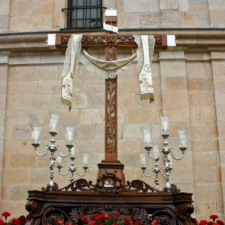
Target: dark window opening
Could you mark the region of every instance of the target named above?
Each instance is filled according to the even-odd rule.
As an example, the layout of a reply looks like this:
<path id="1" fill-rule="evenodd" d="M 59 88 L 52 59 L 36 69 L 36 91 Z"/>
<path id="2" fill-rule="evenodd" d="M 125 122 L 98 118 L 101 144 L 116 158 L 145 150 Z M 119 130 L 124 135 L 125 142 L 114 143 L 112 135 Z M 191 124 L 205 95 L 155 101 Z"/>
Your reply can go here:
<path id="1" fill-rule="evenodd" d="M 68 0 L 68 6 L 67 11 L 68 17 L 67 24 L 67 28 L 83 29 L 86 28 L 102 28 L 102 0 Z"/>

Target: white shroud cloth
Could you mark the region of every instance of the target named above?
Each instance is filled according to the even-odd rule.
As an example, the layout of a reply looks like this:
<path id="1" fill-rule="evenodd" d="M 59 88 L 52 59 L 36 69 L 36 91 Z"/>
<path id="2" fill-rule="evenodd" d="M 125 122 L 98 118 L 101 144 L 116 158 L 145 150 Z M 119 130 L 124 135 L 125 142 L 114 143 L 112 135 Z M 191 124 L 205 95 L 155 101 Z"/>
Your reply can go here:
<path id="1" fill-rule="evenodd" d="M 94 73 L 103 73 L 106 79 L 112 78 L 111 79 L 115 78 L 118 73 L 123 70 L 126 69 L 129 64 L 135 60 L 137 60 L 137 66 L 142 68 L 139 74 L 139 83 L 141 99 L 145 99 L 149 97 L 152 102 L 154 99 L 154 91 L 152 85 L 151 62 L 153 55 L 154 50 L 155 40 L 153 36 L 144 35 L 140 36 L 138 35 L 134 36 L 136 42 L 138 46 L 136 53 L 131 56 L 127 58 L 113 61 L 106 61 L 95 58 L 88 53 L 88 52 L 83 49 L 81 53 L 81 45 L 82 35 L 72 35 L 68 43 L 68 47 L 66 53 L 66 58 L 64 62 L 64 68 L 62 74 L 62 99 L 65 104 L 69 105 L 70 110 L 71 108 L 72 99 L 73 77 L 78 73 L 77 67 L 80 65 L 77 63 L 81 62 L 85 65 L 88 70 Z"/>

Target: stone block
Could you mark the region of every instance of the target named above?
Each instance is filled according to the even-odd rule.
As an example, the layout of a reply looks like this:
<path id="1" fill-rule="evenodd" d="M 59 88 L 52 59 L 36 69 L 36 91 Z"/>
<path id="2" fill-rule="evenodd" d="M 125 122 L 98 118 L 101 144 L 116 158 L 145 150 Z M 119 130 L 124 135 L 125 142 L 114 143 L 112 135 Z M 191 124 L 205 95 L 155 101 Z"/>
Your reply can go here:
<path id="1" fill-rule="evenodd" d="M 18 8 L 19 4 L 10 4 L 10 16 L 17 16 L 18 13 L 16 12 L 18 12 Z"/>
<path id="2" fill-rule="evenodd" d="M 103 109 L 82 109 L 80 115 L 80 123 L 83 124 L 99 124 L 104 123 L 105 119 L 105 110 Z"/>
<path id="3" fill-rule="evenodd" d="M 207 4 L 207 0 L 190 0 L 190 5 L 203 5 Z"/>
<path id="4" fill-rule="evenodd" d="M 89 143 L 89 140 L 76 140 L 76 152 L 83 153 L 90 150 L 90 146 L 91 147 Z"/>
<path id="5" fill-rule="evenodd" d="M 181 27 L 194 27 L 196 23 L 195 20 L 195 14 L 190 12 L 180 12 L 179 14 L 179 18 Z"/>
<path id="6" fill-rule="evenodd" d="M 185 184 L 189 183 L 189 184 L 193 183 L 193 169 L 190 167 L 174 167 L 173 171 L 172 172 L 170 177 L 171 181 L 171 183 L 177 184 L 178 183 L 187 183 Z"/>
<path id="7" fill-rule="evenodd" d="M 13 167 L 17 168 L 22 167 L 26 168 L 29 167 L 36 167 L 36 155 L 34 154 L 11 154 L 10 157 L 10 167 L 12 167 L 13 169 Z"/>
<path id="8" fill-rule="evenodd" d="M 118 106 L 124 108 L 131 107 L 135 107 L 137 106 L 139 102 L 142 103 L 143 101 L 139 101 L 139 95 L 136 93 L 120 93 L 119 95 L 118 93 L 117 103 L 118 101 Z M 146 101 L 149 103 L 149 101 L 147 100 L 143 100 Z"/>
<path id="9" fill-rule="evenodd" d="M 215 152 L 209 152 L 205 153 L 207 152 L 202 153 L 198 152 L 193 152 L 193 165 L 196 167 L 210 167 L 214 166 L 214 167 L 218 166 L 218 154 Z"/>
<path id="10" fill-rule="evenodd" d="M 133 92 L 135 93 L 139 93 L 139 85 L 136 79 L 118 79 L 118 85 L 117 83 L 118 91 L 118 95 L 122 94 L 120 93 L 125 93 L 129 92 L 129 93 Z"/>
<path id="11" fill-rule="evenodd" d="M 208 1 L 209 9 L 210 10 L 220 10 L 225 9 L 225 2 L 222 0 L 210 0 Z"/>
<path id="12" fill-rule="evenodd" d="M 6 95 L 4 94 L 0 94 L 0 109 L 5 109 L 6 107 Z"/>
<path id="13" fill-rule="evenodd" d="M 179 11 L 188 11 L 189 7 L 189 1 L 187 0 L 178 0 L 178 7 Z"/>
<path id="14" fill-rule="evenodd" d="M 160 27 L 161 23 L 161 15 L 159 11 L 153 11 L 155 12 L 150 11 L 152 12 L 140 13 L 139 16 L 139 21 L 138 26 L 143 27 Z"/>
<path id="15" fill-rule="evenodd" d="M 27 192 L 30 190 L 33 190 L 33 186 L 31 185 L 18 185 L 14 186 L 10 186 L 8 190 L 8 196 L 7 200 L 11 200 L 15 201 L 16 199 L 16 201 L 19 200 L 17 201 L 25 200 L 28 196 Z"/>
<path id="16" fill-rule="evenodd" d="M 20 184 L 24 184 L 28 183 L 28 169 L 24 168 L 17 168 L 16 173 L 14 167 L 13 169 L 5 168 L 3 172 L 3 184 L 6 185 L 13 184 L 17 185 Z"/>
<path id="17" fill-rule="evenodd" d="M 5 140 L 4 144 L 4 148 L 5 152 L 7 152 L 9 154 L 16 154 L 14 153 L 23 154 L 29 154 L 33 153 L 33 146 L 31 145 L 31 141 L 25 140 L 12 140 L 14 141 Z"/>
<path id="18" fill-rule="evenodd" d="M 163 110 L 165 116 L 169 116 L 170 118 L 170 122 L 189 122 L 189 112 L 188 107 L 184 106 L 165 106 Z"/>
<path id="19" fill-rule="evenodd" d="M 189 91 L 189 105 L 192 106 L 199 107 L 214 106 L 215 104 L 214 99 L 214 95 L 213 91 Z"/>
<path id="20" fill-rule="evenodd" d="M 48 16 L 43 16 L 42 19 L 42 24 L 41 22 L 42 29 L 46 30 L 47 29 L 52 29 L 53 27 L 53 20 L 52 15 Z"/>
<path id="21" fill-rule="evenodd" d="M 14 95 L 13 98 L 13 109 L 29 109 L 31 108 L 32 96 L 30 95 Z"/>
<path id="22" fill-rule="evenodd" d="M 224 61 L 214 61 L 212 62 L 213 76 L 216 77 L 224 77 L 225 75 L 225 66 L 223 62 Z M 212 57 L 223 58 L 223 56 L 217 55 L 218 56 L 212 55 Z M 216 79 L 215 77 L 214 79 Z"/>
<path id="23" fill-rule="evenodd" d="M 202 214 L 208 215 L 217 214 L 218 214 L 218 212 L 217 207 L 218 209 L 217 202 L 215 201 L 203 201 L 205 202 L 201 202 L 201 208 Z"/>
<path id="24" fill-rule="evenodd" d="M 210 10 L 210 20 L 211 26 L 216 27 L 224 27 L 225 22 L 224 11 L 225 10 Z"/>
<path id="25" fill-rule="evenodd" d="M 134 139 L 141 138 L 142 140 L 143 136 L 142 132 L 140 128 L 143 125 L 126 124 L 124 126 L 124 138 L 127 139 Z"/>
<path id="26" fill-rule="evenodd" d="M 160 10 L 171 9 L 178 9 L 178 0 L 160 0 Z"/>
<path id="27" fill-rule="evenodd" d="M 9 25 L 9 15 L 0 15 L 0 21 L 1 21 L 0 25 L 0 29 L 8 29 Z"/>
<path id="28" fill-rule="evenodd" d="M 54 11 L 54 3 L 42 3 L 40 6 L 40 7 L 39 11 L 40 15 L 53 15 Z"/>
<path id="29" fill-rule="evenodd" d="M 218 128 L 216 123 L 209 123 L 208 122 L 207 127 L 208 136 L 213 138 L 217 138 L 218 136 Z"/>
<path id="30" fill-rule="evenodd" d="M 105 141 L 104 139 L 99 139 L 101 140 L 97 139 L 94 139 L 90 141 L 90 149 L 89 147 L 90 152 L 98 153 L 102 153 L 104 151 Z"/>
<path id="31" fill-rule="evenodd" d="M 86 108 L 88 107 L 88 103 L 89 103 L 87 99 L 87 95 L 84 93 L 79 93 L 75 92 L 74 94 L 73 92 L 73 100 L 72 104 L 73 108 Z M 101 108 L 105 105 L 103 104 Z M 98 107 L 93 107 L 96 108 Z"/>
<path id="32" fill-rule="evenodd" d="M 50 94 L 40 94 L 42 95 L 38 94 L 40 95 L 32 95 L 32 100 L 31 105 L 33 109 L 50 109 L 52 105 L 52 95 Z"/>
<path id="33" fill-rule="evenodd" d="M 215 91 L 215 98 L 216 104 L 217 106 L 221 106 L 225 105 L 225 91 L 221 90 L 217 91 Z"/>
<path id="34" fill-rule="evenodd" d="M 17 16 L 30 16 L 30 15 L 34 16 L 38 16 L 39 12 L 39 5 L 37 3 L 33 3 L 27 2 L 29 3 L 22 3 L 18 4 L 17 11 Z"/>
<path id="35" fill-rule="evenodd" d="M 26 110 L 15 110 L 13 111 L 7 111 L 6 116 L 6 121 L 7 125 L 25 125 L 29 124 L 29 112 Z"/>
<path id="36" fill-rule="evenodd" d="M 185 77 L 168 77 L 166 78 L 162 78 L 161 83 L 162 81 L 162 90 L 165 91 L 176 91 L 183 90 L 187 89 L 187 81 Z"/>
<path id="37" fill-rule="evenodd" d="M 179 27 L 179 15 L 177 10 L 171 9 L 161 10 L 162 15 L 161 20 L 161 26 L 164 27 Z"/>
<path id="38" fill-rule="evenodd" d="M 209 14 L 208 10 L 203 11 L 205 12 L 197 12 L 195 15 L 196 21 L 196 25 L 200 26 L 201 27 L 206 27 L 210 26 Z"/>
<path id="39" fill-rule="evenodd" d="M 9 14 L 10 2 L 0 2 L 1 7 L 0 8 L 0 15 L 5 15 Z"/>
<path id="40" fill-rule="evenodd" d="M 34 80 L 35 72 L 34 66 L 12 66 L 14 67 L 9 67 L 9 81 L 30 81 Z"/>
<path id="41" fill-rule="evenodd" d="M 52 108 L 57 109 L 68 109 L 68 106 L 62 102 L 61 94 L 53 94 L 52 97 Z M 74 108 L 74 105 L 72 105 L 72 108 Z"/>
<path id="42" fill-rule="evenodd" d="M 225 106 L 218 106 L 216 107 L 217 113 L 217 118 L 218 122 L 224 122 L 225 120 L 225 115 L 224 114 L 225 110 Z"/>
<path id="43" fill-rule="evenodd" d="M 150 9 L 150 1 L 148 0 L 137 1 L 133 0 L 124 0 L 124 11 L 127 12 L 148 12 Z M 135 8 L 134 6 L 135 4 Z"/>
<path id="44" fill-rule="evenodd" d="M 161 75 L 163 77 L 185 77 L 186 75 L 185 63 L 181 61 L 160 61 Z"/>
<path id="45" fill-rule="evenodd" d="M 4 65 L 0 65 L 0 80 L 3 81 L 7 81 L 8 73 L 8 66 Z"/>
<path id="46" fill-rule="evenodd" d="M 0 110 L 0 125 L 4 125 L 5 123 L 5 110 Z"/>
<path id="47" fill-rule="evenodd" d="M 30 178 L 29 182 L 33 184 L 39 184 L 39 185 L 41 184 L 45 186 L 49 183 L 49 168 L 33 168 L 29 170 L 29 176 L 26 176 Z"/>
<path id="48" fill-rule="evenodd" d="M 150 102 L 150 99 L 141 100 L 139 96 L 141 95 L 137 95 L 137 97 L 139 97 L 138 99 L 138 103 L 139 107 L 143 107 L 154 108 L 161 109 L 162 103 L 162 96 L 161 92 L 154 92 L 154 101 L 152 102 Z M 135 107 L 138 105 L 136 104 L 134 107 Z"/>
<path id="49" fill-rule="evenodd" d="M 194 167 L 193 176 L 194 174 L 194 182 L 196 186 L 196 184 L 211 183 L 215 183 L 216 181 L 215 173 L 215 171 L 216 173 L 215 168 L 211 167 L 207 167 L 207 166 L 206 164 L 204 168 L 202 167 L 198 167 L 198 164 L 197 166 L 196 164 L 197 167 Z"/>
<path id="50" fill-rule="evenodd" d="M 140 166 L 140 156 L 137 154 L 126 153 L 120 152 L 118 155 L 118 160 L 120 160 L 125 166 L 126 164 L 126 168 L 129 167 Z"/>
<path id="51" fill-rule="evenodd" d="M 43 80 L 45 81 L 39 81 L 39 93 L 44 94 L 57 94 L 61 93 L 61 81 L 55 80 L 49 81 Z"/>
<path id="52" fill-rule="evenodd" d="M 17 126 L 11 126 L 11 138 L 14 140 L 15 139 L 19 140 L 30 139 L 31 135 L 31 129 L 30 125 L 23 125 L 25 126 L 19 125 L 15 125 Z"/>
<path id="53" fill-rule="evenodd" d="M 91 93 L 102 92 L 100 93 L 105 93 L 105 80 L 103 79 L 85 79 L 84 82 L 83 87 L 84 91 L 87 91 Z M 78 82 L 77 80 L 76 82 Z M 80 83 L 80 80 L 79 81 Z"/>
<path id="54" fill-rule="evenodd" d="M 187 65 L 187 75 L 188 79 L 199 78 L 203 78 L 212 77 L 212 69 L 210 64 L 208 63 L 203 62 L 199 62 L 193 61 L 195 62 L 188 62 Z"/>
<path id="55" fill-rule="evenodd" d="M 199 107 L 201 108 L 196 108 L 196 122 L 199 123 L 203 123 L 216 122 L 216 116 L 215 107 Z"/>
<path id="56" fill-rule="evenodd" d="M 207 137 L 207 132 L 206 125 L 202 124 L 198 124 L 200 125 L 192 125 L 191 128 L 192 138 L 203 138 Z"/>
<path id="57" fill-rule="evenodd" d="M 7 89 L 8 94 L 20 95 L 21 94 L 34 94 L 38 93 L 38 82 L 36 81 L 12 81 L 14 82 L 9 82 L 8 85 L 8 91 Z"/>
<path id="58" fill-rule="evenodd" d="M 191 91 L 195 91 L 199 90 L 197 91 L 206 90 L 212 90 L 212 79 L 210 78 L 197 78 L 195 79 L 190 79 L 186 80 L 188 81 L 188 90 Z"/>
<path id="59" fill-rule="evenodd" d="M 194 189 L 194 190 L 195 196 L 194 194 L 195 201 L 216 201 L 221 199 L 221 185 L 219 184 L 202 184 L 200 185 L 196 185 Z"/>
<path id="60" fill-rule="evenodd" d="M 35 69 L 35 73 L 34 71 L 35 76 L 35 80 L 41 81 L 42 80 L 58 80 L 58 67 L 54 65 L 55 66 L 51 66 L 47 65 L 49 66 L 36 66 Z"/>
<path id="61" fill-rule="evenodd" d="M 184 106 L 188 104 L 188 99 L 187 92 L 185 91 L 165 91 L 161 92 L 163 93 L 163 106 Z"/>
<path id="62" fill-rule="evenodd" d="M 151 108 L 147 109 L 143 108 L 135 108 L 133 109 L 128 109 L 126 113 L 126 123 L 131 124 L 152 124 L 152 125 L 157 123 L 158 117 L 158 116 L 160 113 L 157 109 Z"/>
<path id="63" fill-rule="evenodd" d="M 137 13 L 125 12 L 123 13 L 118 15 L 118 27 L 137 27 L 138 25 L 139 18 L 139 14 Z"/>
<path id="64" fill-rule="evenodd" d="M 93 125 L 78 125 L 76 128 L 75 135 L 76 135 L 78 139 L 89 139 L 93 138 L 94 133 L 94 129 Z"/>

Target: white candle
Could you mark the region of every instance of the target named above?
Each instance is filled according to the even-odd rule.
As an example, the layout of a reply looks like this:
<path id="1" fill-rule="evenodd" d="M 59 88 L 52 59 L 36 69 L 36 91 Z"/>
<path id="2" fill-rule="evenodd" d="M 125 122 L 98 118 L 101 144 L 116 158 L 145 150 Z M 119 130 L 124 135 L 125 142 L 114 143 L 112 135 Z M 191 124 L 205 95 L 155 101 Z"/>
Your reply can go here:
<path id="1" fill-rule="evenodd" d="M 150 142 L 150 135 L 146 135 L 145 140 L 146 140 L 146 144 L 149 144 Z"/>
<path id="2" fill-rule="evenodd" d="M 87 157 L 84 157 L 84 161 L 83 159 L 84 165 L 87 165 L 88 160 Z"/>
<path id="3" fill-rule="evenodd" d="M 60 156 L 58 156 L 57 160 L 59 165 L 61 165 L 62 161 L 62 157 Z"/>
<path id="4" fill-rule="evenodd" d="M 75 149 L 74 146 L 71 150 L 71 156 L 75 156 Z"/>
<path id="5" fill-rule="evenodd" d="M 34 131 L 34 138 L 35 142 L 37 142 L 39 138 L 39 132 L 38 131 Z"/>
<path id="6" fill-rule="evenodd" d="M 181 147 L 187 147 L 185 142 L 181 142 Z"/>
<path id="7" fill-rule="evenodd" d="M 72 132 L 70 130 L 68 133 L 68 141 L 71 142 L 72 140 Z"/>
<path id="8" fill-rule="evenodd" d="M 56 124 L 54 123 L 52 123 L 52 131 L 55 132 L 56 130 Z"/>
<path id="9" fill-rule="evenodd" d="M 166 133 L 168 128 L 167 122 L 165 120 L 163 124 L 164 133 Z"/>

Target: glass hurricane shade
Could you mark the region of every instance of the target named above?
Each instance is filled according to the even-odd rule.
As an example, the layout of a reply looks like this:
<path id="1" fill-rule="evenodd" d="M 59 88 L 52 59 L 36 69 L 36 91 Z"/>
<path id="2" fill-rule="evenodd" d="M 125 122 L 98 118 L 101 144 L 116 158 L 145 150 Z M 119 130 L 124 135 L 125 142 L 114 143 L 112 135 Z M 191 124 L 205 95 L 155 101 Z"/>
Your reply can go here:
<path id="1" fill-rule="evenodd" d="M 142 131 L 144 136 L 144 141 L 145 147 L 150 147 L 151 145 L 152 139 L 151 141 L 151 136 L 150 129 L 141 128 Z"/>
<path id="2" fill-rule="evenodd" d="M 186 142 L 187 142 L 186 139 L 186 131 L 184 130 L 178 130 L 179 135 L 180 147 L 182 147 L 186 148 L 187 147 Z"/>
<path id="3" fill-rule="evenodd" d="M 161 133 L 164 134 L 169 134 L 169 117 L 161 117 Z"/>
<path id="4" fill-rule="evenodd" d="M 39 140 L 42 127 L 33 127 L 32 135 L 31 139 L 33 140 L 33 143 L 37 143 L 35 144 L 39 143 Z"/>
<path id="5" fill-rule="evenodd" d="M 70 153 L 71 157 L 75 157 L 76 151 L 75 153 L 76 145 L 77 144 L 72 144 L 75 146 L 71 148 L 71 155 Z"/>
<path id="6" fill-rule="evenodd" d="M 75 128 L 73 127 L 66 127 L 66 141 L 67 143 L 71 143 L 74 139 L 74 134 Z"/>
<path id="7" fill-rule="evenodd" d="M 160 153 L 159 148 L 159 146 L 154 146 L 153 149 L 154 158 L 157 158 L 158 157 Z"/>
<path id="8" fill-rule="evenodd" d="M 146 155 L 144 154 L 140 154 L 140 162 L 142 167 L 145 167 L 146 165 Z"/>
<path id="9" fill-rule="evenodd" d="M 63 158 L 59 155 L 57 157 L 57 161 L 58 165 L 60 165 L 61 166 Z"/>
<path id="10" fill-rule="evenodd" d="M 84 167 L 87 167 L 89 154 L 83 154 L 83 163 Z"/>
<path id="11" fill-rule="evenodd" d="M 58 115 L 50 114 L 51 120 L 50 118 L 49 131 L 52 132 L 58 132 L 58 121 L 60 117 L 60 115 Z"/>

